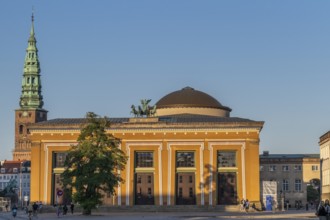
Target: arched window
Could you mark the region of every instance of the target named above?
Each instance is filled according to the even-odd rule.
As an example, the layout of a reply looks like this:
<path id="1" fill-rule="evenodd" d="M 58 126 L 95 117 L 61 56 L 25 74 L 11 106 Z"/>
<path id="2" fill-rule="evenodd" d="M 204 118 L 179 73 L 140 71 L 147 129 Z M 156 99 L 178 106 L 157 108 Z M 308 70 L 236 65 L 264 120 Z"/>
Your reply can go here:
<path id="1" fill-rule="evenodd" d="M 24 127 L 25 126 L 21 125 L 19 127 L 19 134 L 23 134 Z"/>

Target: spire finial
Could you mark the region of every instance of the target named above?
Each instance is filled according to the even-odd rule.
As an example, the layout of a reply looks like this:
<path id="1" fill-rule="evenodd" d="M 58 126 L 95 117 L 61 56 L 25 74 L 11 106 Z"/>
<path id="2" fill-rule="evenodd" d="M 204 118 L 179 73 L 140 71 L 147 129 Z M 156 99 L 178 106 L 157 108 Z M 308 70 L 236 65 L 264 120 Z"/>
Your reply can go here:
<path id="1" fill-rule="evenodd" d="M 34 7 L 32 5 L 32 15 L 31 18 L 33 24 L 34 21 Z"/>
<path id="2" fill-rule="evenodd" d="M 32 23 L 31 26 L 30 37 L 33 37 L 34 39 L 34 8 L 32 5 L 32 12 L 31 19 Z"/>

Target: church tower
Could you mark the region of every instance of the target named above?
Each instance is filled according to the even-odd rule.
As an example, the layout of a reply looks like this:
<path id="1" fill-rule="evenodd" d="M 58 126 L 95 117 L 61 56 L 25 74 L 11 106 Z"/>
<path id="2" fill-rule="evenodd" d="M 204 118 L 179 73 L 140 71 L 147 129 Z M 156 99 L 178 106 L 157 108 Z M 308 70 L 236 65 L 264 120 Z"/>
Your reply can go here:
<path id="1" fill-rule="evenodd" d="M 30 32 L 30 36 L 28 40 L 28 46 L 26 50 L 22 83 L 22 91 L 19 104 L 20 108 L 15 111 L 15 148 L 13 152 L 13 160 L 31 160 L 31 142 L 29 138 L 29 131 L 28 126 L 30 124 L 47 120 L 47 111 L 43 109 L 43 98 L 41 94 L 40 65 L 38 57 L 38 50 L 36 46 L 36 41 L 34 29 L 34 17 L 32 13 L 32 23 Z"/>

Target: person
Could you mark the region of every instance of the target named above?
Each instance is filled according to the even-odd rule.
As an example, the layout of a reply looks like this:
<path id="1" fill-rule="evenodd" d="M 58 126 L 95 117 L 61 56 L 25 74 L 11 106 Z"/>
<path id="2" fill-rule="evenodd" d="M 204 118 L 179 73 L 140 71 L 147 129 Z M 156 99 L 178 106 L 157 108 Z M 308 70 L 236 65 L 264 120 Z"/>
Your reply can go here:
<path id="1" fill-rule="evenodd" d="M 272 201 L 272 212 L 274 213 L 276 210 L 277 204 L 274 198 Z"/>
<path id="2" fill-rule="evenodd" d="M 14 206 L 12 208 L 12 214 L 14 218 L 16 217 L 17 213 L 17 207 L 14 203 Z"/>
<path id="3" fill-rule="evenodd" d="M 57 206 L 57 218 L 58 216 L 59 218 L 62 213 L 63 209 L 61 204 Z"/>
<path id="4" fill-rule="evenodd" d="M 245 209 L 246 213 L 248 213 L 249 207 L 250 204 L 248 199 L 246 199 L 245 204 Z"/>
<path id="5" fill-rule="evenodd" d="M 6 210 L 7 213 L 8 211 L 9 203 L 8 205 L 8 202 L 5 206 Z"/>
<path id="6" fill-rule="evenodd" d="M 42 203 L 43 202 L 39 201 L 38 208 L 38 212 L 41 213 L 42 211 Z"/>
<path id="7" fill-rule="evenodd" d="M 72 215 L 74 212 L 74 205 L 72 201 L 71 203 L 70 208 Z"/>
<path id="8" fill-rule="evenodd" d="M 244 211 L 245 209 L 245 201 L 243 198 L 240 203 L 240 211 Z"/>
<path id="9" fill-rule="evenodd" d="M 64 204 L 63 209 L 63 215 L 66 215 L 68 210 L 68 208 L 66 204 Z"/>
<path id="10" fill-rule="evenodd" d="M 28 206 L 28 215 L 29 219 L 32 219 L 33 208 L 31 204 L 31 202 Z"/>
<path id="11" fill-rule="evenodd" d="M 325 208 L 325 204 L 324 201 L 321 201 L 317 209 L 316 214 L 319 218 L 319 220 L 326 220 L 327 218 L 327 213 Z"/>
<path id="12" fill-rule="evenodd" d="M 328 220 L 330 219 L 330 206 L 328 198 L 327 200 L 326 198 L 324 206 L 325 208 L 327 219 Z"/>
<path id="13" fill-rule="evenodd" d="M 32 206 L 33 210 L 33 215 L 36 216 L 37 216 L 37 211 L 39 206 L 38 205 L 35 201 Z"/>

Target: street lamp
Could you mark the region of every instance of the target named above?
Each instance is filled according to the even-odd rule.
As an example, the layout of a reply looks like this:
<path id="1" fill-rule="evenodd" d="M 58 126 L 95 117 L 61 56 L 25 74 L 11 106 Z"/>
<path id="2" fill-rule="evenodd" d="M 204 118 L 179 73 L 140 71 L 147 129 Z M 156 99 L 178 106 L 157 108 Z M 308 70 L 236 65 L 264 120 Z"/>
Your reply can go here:
<path id="1" fill-rule="evenodd" d="M 283 193 L 281 189 L 280 193 L 281 203 L 281 211 L 285 211 L 284 202 L 284 191 Z"/>
<path id="2" fill-rule="evenodd" d="M 24 162 L 20 162 L 20 179 L 19 194 L 19 199 L 22 209 L 23 207 L 22 192 L 22 163 Z"/>

